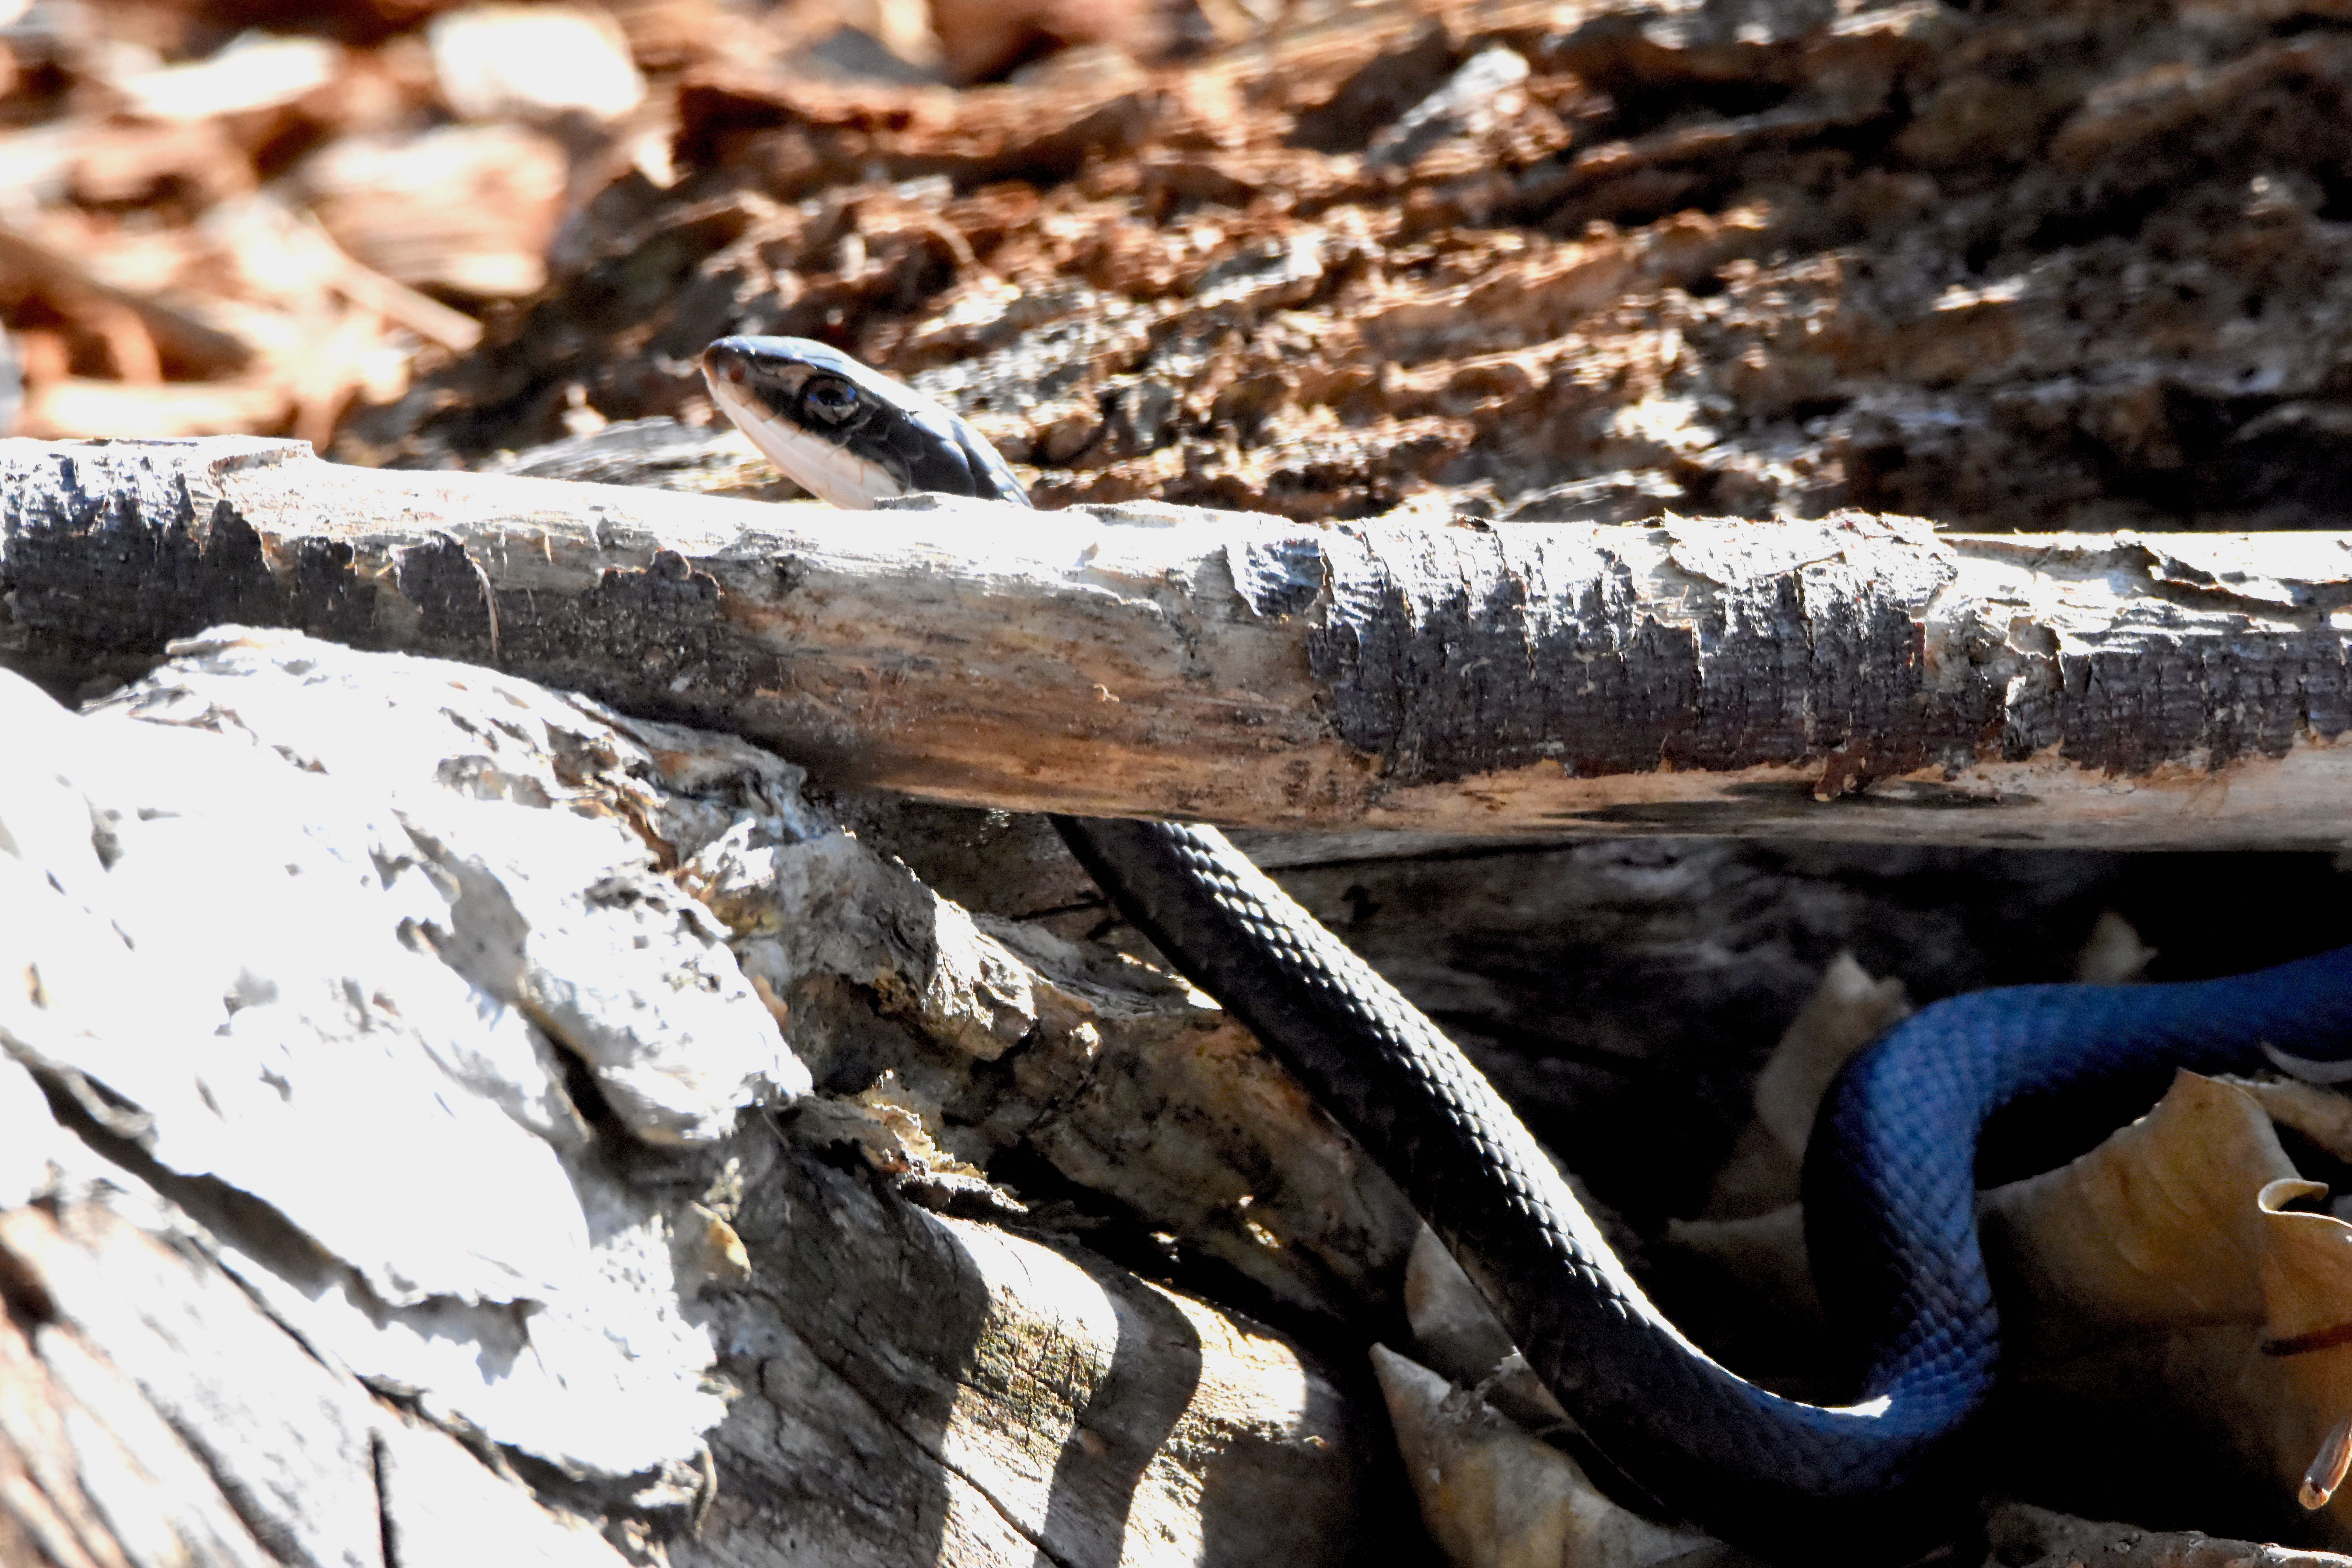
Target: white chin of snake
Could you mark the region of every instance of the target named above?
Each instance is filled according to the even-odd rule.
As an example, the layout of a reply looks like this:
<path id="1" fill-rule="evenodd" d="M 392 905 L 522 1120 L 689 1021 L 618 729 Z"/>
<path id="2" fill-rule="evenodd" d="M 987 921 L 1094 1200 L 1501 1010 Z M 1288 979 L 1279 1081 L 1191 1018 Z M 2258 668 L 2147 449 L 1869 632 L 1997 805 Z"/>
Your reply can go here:
<path id="1" fill-rule="evenodd" d="M 722 382 L 712 381 L 711 389 L 721 411 L 750 438 L 758 449 L 793 481 L 835 507 L 854 510 L 870 509 L 878 500 L 907 493 L 883 468 L 752 406 L 745 395 Z"/>

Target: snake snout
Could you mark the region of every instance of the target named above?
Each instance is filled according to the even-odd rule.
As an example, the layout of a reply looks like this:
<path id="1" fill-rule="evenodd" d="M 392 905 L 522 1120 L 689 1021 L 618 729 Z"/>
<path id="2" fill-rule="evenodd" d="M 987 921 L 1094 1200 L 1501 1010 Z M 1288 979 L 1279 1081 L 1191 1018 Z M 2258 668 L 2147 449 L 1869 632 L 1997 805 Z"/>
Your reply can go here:
<path id="1" fill-rule="evenodd" d="M 740 386 L 747 380 L 751 373 L 751 356 L 731 339 L 721 339 L 711 343 L 701 355 L 700 365 L 707 378 Z"/>

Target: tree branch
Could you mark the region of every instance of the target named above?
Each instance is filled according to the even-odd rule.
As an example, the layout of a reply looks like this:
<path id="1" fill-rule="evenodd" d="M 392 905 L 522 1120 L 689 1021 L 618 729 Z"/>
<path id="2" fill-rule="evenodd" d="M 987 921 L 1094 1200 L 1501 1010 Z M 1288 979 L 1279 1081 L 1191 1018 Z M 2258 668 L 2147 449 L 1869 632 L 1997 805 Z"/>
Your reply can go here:
<path id="1" fill-rule="evenodd" d="M 1040 514 L 971 501 L 858 515 L 557 481 L 338 468 L 284 442 L 0 443 L 0 659 L 53 678 L 155 657 L 168 639 L 220 621 L 293 626 L 360 646 L 456 656 L 760 739 L 835 780 L 1007 808 L 1211 818 L 1229 824 L 1496 833 L 1661 830 L 1953 843 L 2183 846 L 2338 844 L 2351 763 L 2352 538 L 2330 534 L 1938 537 L 1923 522 L 1851 512 L 1812 522 L 1667 519 L 1632 526 L 1329 525 L 1143 505 Z"/>

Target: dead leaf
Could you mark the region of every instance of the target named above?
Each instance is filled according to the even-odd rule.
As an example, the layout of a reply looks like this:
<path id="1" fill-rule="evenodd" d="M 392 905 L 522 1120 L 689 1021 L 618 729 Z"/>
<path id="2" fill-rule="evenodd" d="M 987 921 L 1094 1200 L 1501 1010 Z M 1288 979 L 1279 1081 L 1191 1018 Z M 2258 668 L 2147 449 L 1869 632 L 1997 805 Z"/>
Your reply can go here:
<path id="1" fill-rule="evenodd" d="M 1979 1209 L 1988 1261 L 2000 1281 L 2006 1349 L 2010 1354 L 2053 1360 L 2120 1333 L 2158 1331 L 2197 1324 L 2259 1322 L 2264 1310 L 2260 1272 L 2263 1240 L 2253 1198 L 2267 1184 L 2296 1175 L 2260 1106 L 2240 1089 L 2184 1072 L 2157 1108 L 2068 1165 L 1984 1194 Z"/>
<path id="2" fill-rule="evenodd" d="M 1473 1392 L 1463 1391 L 1412 1360 L 1375 1344 L 1370 1353 L 1403 1459 L 1432 1535 L 1456 1568 L 1644 1568 L 1712 1545 L 1706 1538 L 1665 1530 L 1617 1505 L 1595 1488 L 1570 1457 L 1527 1435 Z"/>
<path id="3" fill-rule="evenodd" d="M 1853 1055 L 1908 1015 L 1912 1006 L 1900 979 L 1873 979 L 1849 952 L 1841 952 L 1824 970 L 1816 989 L 1784 1032 L 1753 1089 L 1754 1121 L 1741 1132 L 1717 1177 L 1703 1213 L 1711 1220 L 1761 1215 L 1797 1200 L 1804 1150 L 1816 1109 L 1837 1072 Z"/>
<path id="4" fill-rule="evenodd" d="M 2313 1534 L 2330 1543 L 2352 1542 L 2352 1505 L 2338 1492 L 2321 1513 L 2299 1521 L 2292 1500 L 2333 1466 L 2339 1426 L 2352 1415 L 2352 1225 L 2295 1205 L 2326 1199 L 2326 1189 L 2296 1174 L 2257 1098 L 2239 1087 L 2183 1072 L 2158 1108 L 2069 1166 L 1986 1194 L 1980 1211 L 1987 1255 L 2000 1289 L 2010 1369 L 2027 1384 L 2084 1400 L 2066 1441 L 2097 1447 L 2127 1472 L 2141 1453 L 2152 1477 L 2185 1463 L 2223 1477 L 2234 1469 L 2271 1529 Z"/>

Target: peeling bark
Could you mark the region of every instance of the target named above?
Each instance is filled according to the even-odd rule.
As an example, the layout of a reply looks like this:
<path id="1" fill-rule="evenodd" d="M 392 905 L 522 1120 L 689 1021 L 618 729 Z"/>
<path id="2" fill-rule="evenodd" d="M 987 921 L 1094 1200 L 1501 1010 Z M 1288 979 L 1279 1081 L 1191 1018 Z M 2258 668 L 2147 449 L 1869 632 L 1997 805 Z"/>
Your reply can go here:
<path id="1" fill-rule="evenodd" d="M 189 641 L 175 660 L 78 716 L 0 674 L 0 727 L 17 746 L 0 781 L 0 1562 L 34 1563 L 603 1564 L 1339 1563 L 1381 1505 L 1367 1486 L 1379 1450 L 1363 1399 L 1293 1338 L 1146 1280 L 1089 1251 L 927 1136 L 982 1158 L 1028 1140 L 1036 1158 L 1263 1277 L 1272 1296 L 1333 1309 L 1406 1218 L 1400 1200 L 1240 1031 L 1167 983 L 1129 990 L 1055 980 L 801 799 L 798 769 L 735 738 L 634 720 L 478 667 L 357 652 L 288 633 Z M 988 1127 L 948 1127 L 922 1093 L 948 1093 Z M 800 1049 L 824 1067 L 835 1094 L 812 1098 Z M 1174 1115 L 1116 1126 L 1147 1093 Z"/>
<path id="2" fill-rule="evenodd" d="M 2351 777 L 2352 542 L 2336 534 L 1940 537 L 1921 522 L 1852 512 L 1817 522 L 1671 519 L 1638 525 L 1300 525 L 1270 518 L 1138 505 L 1048 515 L 966 502 L 858 516 L 518 479 L 336 468 L 277 442 L 11 446 L 0 459 L 0 535 L 10 607 L 5 657 L 52 678 L 153 657 L 168 639 L 224 620 L 299 626 L 352 644 L 457 656 L 755 737 L 839 781 L 1006 808 L 1196 817 L 1239 825 L 1408 828 L 1462 834 L 1655 830 L 1956 843 L 2122 847 L 2343 844 L 2338 804 Z"/>

